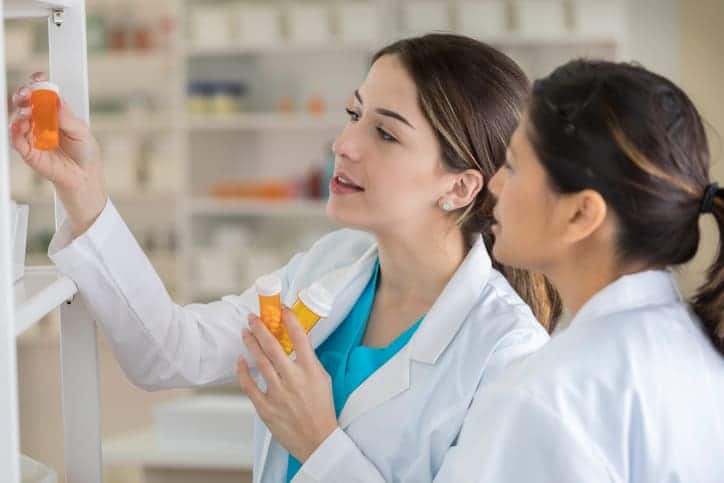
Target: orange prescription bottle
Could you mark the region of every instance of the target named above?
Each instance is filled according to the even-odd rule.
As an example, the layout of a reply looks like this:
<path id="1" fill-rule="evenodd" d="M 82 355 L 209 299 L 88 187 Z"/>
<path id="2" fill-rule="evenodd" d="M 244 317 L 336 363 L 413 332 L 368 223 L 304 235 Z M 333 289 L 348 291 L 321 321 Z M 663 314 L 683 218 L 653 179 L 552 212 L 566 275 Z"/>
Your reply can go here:
<path id="1" fill-rule="evenodd" d="M 320 319 L 328 316 L 331 310 L 333 302 L 333 298 L 331 294 L 323 285 L 315 282 L 309 287 L 300 291 L 297 299 L 291 308 L 293 312 L 306 332 L 308 333 Z M 279 341 L 287 354 L 291 353 L 294 349 L 293 344 L 284 325 L 282 323 Z"/>
<path id="2" fill-rule="evenodd" d="M 53 150 L 58 148 L 59 144 L 59 129 L 58 114 L 60 103 L 58 86 L 49 82 L 36 82 L 31 85 L 32 124 L 33 126 L 34 148 L 41 150 Z"/>
<path id="3" fill-rule="evenodd" d="M 281 281 L 277 275 L 270 274 L 258 278 L 255 285 L 259 301 L 260 318 L 275 337 L 279 340 L 280 331 L 282 327 L 281 320 Z"/>

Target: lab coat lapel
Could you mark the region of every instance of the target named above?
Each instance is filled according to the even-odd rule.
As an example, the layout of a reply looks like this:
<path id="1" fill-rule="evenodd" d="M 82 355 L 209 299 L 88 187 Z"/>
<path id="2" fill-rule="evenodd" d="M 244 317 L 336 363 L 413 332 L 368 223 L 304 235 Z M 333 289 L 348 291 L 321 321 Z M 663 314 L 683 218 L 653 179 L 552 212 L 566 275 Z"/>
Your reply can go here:
<path id="1" fill-rule="evenodd" d="M 372 375 L 351 394 L 340 415 L 339 420 L 340 427 L 345 428 L 358 417 L 408 389 L 411 383 L 411 364 L 412 360 L 433 365 L 458 331 L 477 301 L 490 276 L 492 264 L 483 241 L 479 238 L 428 313 L 408 344 Z"/>
<path id="2" fill-rule="evenodd" d="M 337 269 L 325 275 L 318 280 L 327 288 L 332 291 L 334 298 L 334 304 L 329 316 L 318 323 L 310 332 L 309 336 L 313 347 L 318 347 L 344 320 L 356 302 L 370 278 L 377 259 L 377 245 L 373 244 L 358 260 L 351 264 Z M 260 462 L 258 479 L 254 479 L 257 483 L 263 481 L 264 473 L 272 445 L 272 435 L 270 431 L 265 430 L 263 448 Z M 284 303 L 290 307 L 297 294 L 286 294 Z M 273 448 L 283 450 L 278 444 L 274 444 Z"/>

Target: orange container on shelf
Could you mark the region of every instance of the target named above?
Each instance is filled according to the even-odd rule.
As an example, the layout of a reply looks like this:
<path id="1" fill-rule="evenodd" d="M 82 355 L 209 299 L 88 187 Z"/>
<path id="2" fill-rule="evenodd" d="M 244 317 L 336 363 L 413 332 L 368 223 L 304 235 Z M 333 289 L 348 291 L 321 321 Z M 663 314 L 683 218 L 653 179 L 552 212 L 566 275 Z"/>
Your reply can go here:
<path id="1" fill-rule="evenodd" d="M 218 182 L 211 186 L 210 191 L 211 196 L 224 199 L 233 199 L 237 198 L 248 199 L 273 200 L 287 200 L 295 197 L 296 190 L 293 184 L 289 182 L 241 182 L 228 181 L 224 182 Z"/>
<path id="2" fill-rule="evenodd" d="M 58 118 L 60 105 L 59 90 L 58 86 L 49 82 L 36 82 L 31 85 L 32 124 L 33 128 L 34 148 L 41 150 L 53 150 L 58 148 L 59 144 L 59 123 Z"/>

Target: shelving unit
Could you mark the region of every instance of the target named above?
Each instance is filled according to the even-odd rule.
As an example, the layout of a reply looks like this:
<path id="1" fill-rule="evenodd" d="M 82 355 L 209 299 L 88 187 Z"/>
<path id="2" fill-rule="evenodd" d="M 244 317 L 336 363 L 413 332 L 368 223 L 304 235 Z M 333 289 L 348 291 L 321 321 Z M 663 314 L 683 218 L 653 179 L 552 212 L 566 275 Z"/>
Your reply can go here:
<path id="1" fill-rule="evenodd" d="M 55 268 L 50 266 L 44 267 L 26 267 L 24 277 L 14 285 L 15 317 L 16 336 L 20 335 L 50 312 L 65 302 L 71 301 L 77 290 L 75 283 L 67 277 L 59 275 Z"/>
<path id="2" fill-rule="evenodd" d="M 209 187 L 216 180 L 240 179 L 246 181 L 273 179 L 279 175 L 298 176 L 321 159 L 326 148 L 347 122 L 343 109 L 347 98 L 364 78 L 371 58 L 375 51 L 392 40 L 413 34 L 405 17 L 406 6 L 415 4 L 414 0 L 367 0 L 364 4 L 373 6 L 376 12 L 378 36 L 372 41 L 345 41 L 340 22 L 332 27 L 333 40 L 314 44 L 295 43 L 289 36 L 289 10 L 295 2 L 280 0 L 264 2 L 265 6 L 278 9 L 288 29 L 278 41 L 261 46 L 244 44 L 231 28 L 229 42 L 210 45 L 195 37 L 191 29 L 195 7 L 229 6 L 227 18 L 234 20 L 240 14 L 230 6 L 241 7 L 250 3 L 243 0 L 212 4 L 195 0 L 180 0 L 179 5 L 180 36 L 177 47 L 185 72 L 179 89 L 184 95 L 179 113 L 186 144 L 183 155 L 186 200 L 179 214 L 180 249 L 179 269 L 180 297 L 188 302 L 223 294 L 218 291 L 209 292 L 199 288 L 199 258 L 216 252 L 204 248 L 216 226 L 225 227 L 234 223 L 258 237 L 276 238 L 288 225 L 287 238 L 301 225 L 306 225 L 296 249 L 304 249 L 314 233 L 319 235 L 334 228 L 325 218 L 324 202 L 294 199 L 283 202 L 241 199 L 237 200 L 215 199 L 209 195 Z M 507 33 L 484 34 L 482 39 L 506 52 L 519 62 L 531 77 L 539 76 L 573 55 L 593 55 L 611 58 L 620 57 L 624 39 L 616 35 L 562 31 L 557 34 L 518 33 L 511 24 L 506 26 Z M 249 86 L 249 108 L 238 115 L 187 115 L 187 86 L 190 82 L 208 80 L 241 81 Z M 449 19 L 446 30 L 457 31 L 459 19 L 457 13 L 464 3 L 456 0 L 440 0 Z M 321 117 L 306 114 L 305 98 L 321 93 L 325 96 L 326 112 Z M 339 22 L 342 8 L 351 2 L 344 0 L 322 0 L 314 5 L 326 5 L 332 23 Z M 294 114 L 275 112 L 277 96 L 296 95 Z M 291 252 L 288 247 L 278 250 L 280 265 Z M 238 292 L 243 286 L 228 286 L 228 293 Z M 240 279 L 248 280 L 259 274 L 245 273 Z M 509 13 L 516 3 L 504 0 Z M 242 243 L 238 251 L 247 251 Z M 440 20 L 431 18 L 431 25 Z"/>
<path id="3" fill-rule="evenodd" d="M 5 19 L 21 18 L 44 17 L 54 9 L 63 9 L 72 5 L 75 0 L 6 0 L 4 5 Z"/>
<path id="4" fill-rule="evenodd" d="M 254 215 L 264 217 L 294 218 L 299 217 L 326 217 L 325 202 L 312 200 L 290 201 L 269 201 L 247 200 L 228 200 L 209 198 L 197 198 L 192 200 L 190 209 L 193 216 L 218 216 L 241 215 Z"/>
<path id="5" fill-rule="evenodd" d="M 188 129 L 192 131 L 260 131 L 264 130 L 293 131 L 302 130 L 306 131 L 333 130 L 340 129 L 344 126 L 345 118 L 337 114 L 324 114 L 320 115 L 293 113 L 288 114 L 268 112 L 260 113 L 254 113 L 219 116 L 189 116 L 188 123 Z"/>
<path id="6" fill-rule="evenodd" d="M 91 317 L 74 297 L 77 290 L 75 284 L 49 267 L 28 267 L 23 280 L 13 285 L 8 220 L 10 192 L 7 137 L 0 135 L 0 278 L 0 360 L 0 465 L 3 482 L 16 483 L 20 481 L 18 412 L 16 363 L 16 337 L 53 310 L 60 308 L 61 330 L 61 365 L 66 481 L 101 482 L 98 368 L 95 325 Z M 85 22 L 85 4 L 83 0 L 9 0 L 0 7 L 4 18 L 46 17 L 48 21 L 50 73 L 51 80 L 59 85 L 65 99 L 78 115 L 87 120 L 89 116 Z M 3 102 L 0 111 L 0 124 L 8 126 L 7 108 Z M 56 227 L 64 217 L 62 206 L 56 202 L 55 209 Z M 0 81 L 0 93 L 6 98 L 7 90 L 4 75 Z M 5 69 L 4 48 L 0 52 L 0 65 Z M 5 38 L 3 26 L 1 40 Z"/>

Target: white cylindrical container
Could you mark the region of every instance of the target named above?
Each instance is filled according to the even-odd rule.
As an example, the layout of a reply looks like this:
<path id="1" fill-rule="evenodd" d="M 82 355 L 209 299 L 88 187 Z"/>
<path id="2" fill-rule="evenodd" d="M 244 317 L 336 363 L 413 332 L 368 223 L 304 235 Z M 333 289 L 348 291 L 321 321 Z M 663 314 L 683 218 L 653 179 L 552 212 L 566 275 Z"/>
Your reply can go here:
<path id="1" fill-rule="evenodd" d="M 562 35 L 566 33 L 566 29 L 565 12 L 563 0 L 515 0 L 515 12 L 519 34 L 523 36 L 538 37 L 554 37 Z"/>
<path id="2" fill-rule="evenodd" d="M 477 1 L 468 1 L 458 2 L 456 14 L 458 29 L 461 34 L 480 39 L 484 39 L 506 34 L 508 30 L 505 0 L 479 0 Z"/>
<path id="3" fill-rule="evenodd" d="M 405 29 L 409 34 L 414 35 L 429 33 L 435 31 L 450 31 L 450 22 L 447 2 L 434 1 L 428 0 L 422 0 L 420 1 L 407 1 L 404 5 L 404 15 Z"/>
<path id="4" fill-rule="evenodd" d="M 195 5 L 190 9 L 189 24 L 191 42 L 194 47 L 204 49 L 223 48 L 231 46 L 231 24 L 229 7 L 221 5 Z"/>
<path id="5" fill-rule="evenodd" d="M 239 27 L 239 44 L 243 47 L 270 46 L 278 45 L 282 42 L 281 21 L 281 11 L 277 6 L 271 5 L 245 3 L 240 6 L 238 11 Z"/>
<path id="6" fill-rule="evenodd" d="M 328 5 L 320 4 L 292 4 L 288 10 L 288 14 L 290 42 L 296 44 L 323 44 L 332 41 L 330 18 Z"/>
<path id="7" fill-rule="evenodd" d="M 624 5 L 622 0 L 611 0 L 604 2 L 593 0 L 576 0 L 574 6 L 574 31 L 582 35 L 619 37 L 622 36 L 625 30 L 625 18 Z"/>
<path id="8" fill-rule="evenodd" d="M 341 40 L 348 44 L 360 44 L 367 45 L 376 43 L 380 37 L 379 26 L 380 24 L 379 13 L 376 5 L 370 2 L 351 2 L 341 4 L 338 9 Z"/>

